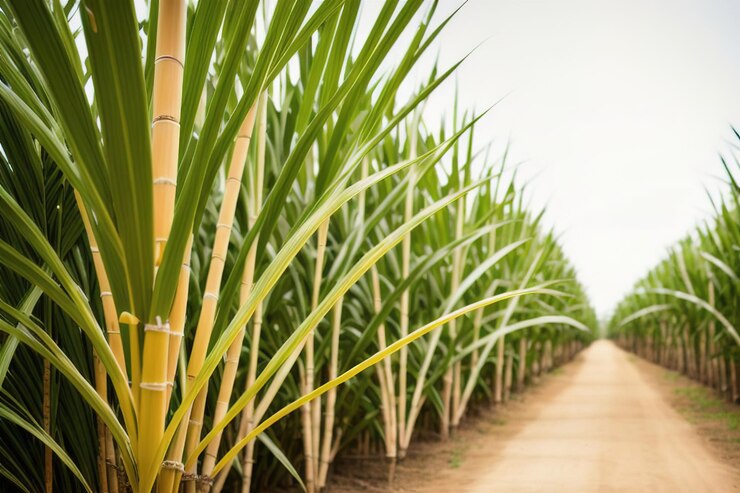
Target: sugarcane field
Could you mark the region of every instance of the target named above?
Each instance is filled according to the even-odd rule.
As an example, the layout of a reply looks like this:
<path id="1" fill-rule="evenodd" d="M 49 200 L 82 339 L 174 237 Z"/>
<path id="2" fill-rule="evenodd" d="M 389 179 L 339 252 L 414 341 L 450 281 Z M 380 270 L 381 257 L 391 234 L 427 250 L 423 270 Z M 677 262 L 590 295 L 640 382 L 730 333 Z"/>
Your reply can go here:
<path id="1" fill-rule="evenodd" d="M 740 96 L 740 3 L 727 1 L 447 0 L 0 0 L 0 493 L 740 493 Z"/>

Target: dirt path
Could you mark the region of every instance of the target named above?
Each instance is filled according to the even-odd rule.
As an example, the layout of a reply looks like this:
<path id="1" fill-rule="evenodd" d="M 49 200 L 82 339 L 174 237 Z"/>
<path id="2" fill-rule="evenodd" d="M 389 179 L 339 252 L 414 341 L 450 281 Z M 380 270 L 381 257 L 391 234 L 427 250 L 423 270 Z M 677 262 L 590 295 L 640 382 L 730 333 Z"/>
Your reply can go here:
<path id="1" fill-rule="evenodd" d="M 686 420 L 669 405 L 664 390 L 657 387 L 655 374 L 664 370 L 638 361 L 608 341 L 597 341 L 557 375 L 525 394 L 524 401 L 514 402 L 464 428 L 451 441 L 421 445 L 416 455 L 401 463 L 392 491 L 403 492 L 507 493 L 540 492 L 594 493 L 599 492 L 659 493 L 740 492 L 740 463 L 734 467 L 719 459 L 718 455 Z M 366 484 L 363 491 L 388 491 Z M 355 491 L 351 488 L 340 488 L 344 491 Z"/>
<path id="2" fill-rule="evenodd" d="M 643 379 L 637 367 L 628 361 L 629 356 L 607 341 L 598 341 L 581 356 L 583 360 L 566 388 L 535 406 L 523 429 L 505 444 L 492 444 L 491 448 L 500 448 L 492 462 L 484 449 L 468 455 L 464 468 L 457 469 L 460 474 L 473 473 L 478 478 L 468 491 L 475 493 L 502 492 L 662 492 L 735 492 L 734 474 L 711 454 L 689 423 L 668 405 L 658 391 Z M 467 468 L 479 469 L 475 474 Z"/>

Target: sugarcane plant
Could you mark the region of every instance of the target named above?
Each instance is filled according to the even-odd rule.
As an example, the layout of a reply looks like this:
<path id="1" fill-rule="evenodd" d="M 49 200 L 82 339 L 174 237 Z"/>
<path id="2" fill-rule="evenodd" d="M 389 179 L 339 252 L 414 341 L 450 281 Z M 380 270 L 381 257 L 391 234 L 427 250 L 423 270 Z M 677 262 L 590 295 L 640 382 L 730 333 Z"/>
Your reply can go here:
<path id="1" fill-rule="evenodd" d="M 611 320 L 610 333 L 621 346 L 649 360 L 680 372 L 709 386 L 732 402 L 740 402 L 740 295 L 738 289 L 740 285 L 740 188 L 736 177 L 739 169 L 737 153 L 740 136 L 734 129 L 733 146 L 728 156 L 722 158 L 725 187 L 718 200 L 712 200 L 713 215 L 688 236 L 672 247 L 666 258 L 651 270 L 619 304 Z"/>
<path id="2" fill-rule="evenodd" d="M 334 457 L 363 440 L 382 445 L 392 464 L 407 451 L 419 419 L 435 422 L 444 437 L 490 389 L 487 373 L 507 362 L 509 376 L 515 363 L 522 378 L 537 365 L 532 357 L 557 352 L 569 357 L 592 337 L 593 313 L 553 235 L 543 233 L 523 206 L 521 189 L 505 173 L 505 163 L 474 151 L 473 128 L 481 115 L 453 115 L 451 128 L 428 129 L 422 104 L 458 67 L 437 68 L 404 99 L 402 88 L 450 18 L 436 19 L 437 2 L 386 0 L 372 19 L 362 17 L 360 0 L 298 1 L 158 0 L 137 9 L 135 2 L 10 0 L 0 2 L 0 286 L 0 448 L 2 485 L 22 491 L 219 491 L 227 486 L 247 490 L 291 478 L 313 493 L 326 485 Z M 404 53 L 390 69 L 383 64 L 394 48 Z M 528 354 L 503 345 L 520 338 Z M 356 28 L 362 21 L 371 24 L 363 35 Z M 32 448 L 24 443 L 28 433 L 37 440 Z"/>

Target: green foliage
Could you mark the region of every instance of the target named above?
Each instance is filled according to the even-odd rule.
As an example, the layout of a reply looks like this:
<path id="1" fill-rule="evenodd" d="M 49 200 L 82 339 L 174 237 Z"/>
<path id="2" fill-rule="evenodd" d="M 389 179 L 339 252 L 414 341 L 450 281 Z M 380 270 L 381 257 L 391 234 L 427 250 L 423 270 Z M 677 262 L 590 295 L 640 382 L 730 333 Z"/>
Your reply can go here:
<path id="1" fill-rule="evenodd" d="M 97 427 L 107 428 L 115 445 L 115 467 L 137 493 L 152 491 L 157 473 L 139 466 L 141 410 L 126 376 L 138 372 L 145 322 L 170 318 L 186 246 L 193 236 L 185 332 L 162 441 L 150 444 L 161 462 L 201 389 L 208 388 L 203 437 L 182 461 L 202 468 L 202 452 L 222 429 L 219 484 L 242 481 L 242 461 L 230 461 L 253 436 L 239 433 L 242 409 L 254 403 L 260 425 L 253 486 L 273 485 L 301 475 L 300 418 L 289 412 L 337 387 L 336 448 L 341 454 L 367 432 L 374 442 L 385 440 L 377 373 L 363 370 L 389 356 L 395 374 L 400 370 L 395 352 L 408 346 L 408 402 L 416 395 L 426 423 L 439 420 L 443 375 L 458 364 L 467 402 L 476 403 L 487 397 L 494 366 L 503 364 L 490 349 L 505 333 L 509 355 L 523 337 L 531 342 L 530 359 L 540 358 L 546 342 L 559 349 L 573 341 L 590 342 L 596 322 L 586 296 L 553 233 L 542 230 L 539 218 L 523 208 L 524 195 L 504 161 L 475 152 L 473 133 L 478 117 L 457 114 L 437 128 L 421 114 L 424 102 L 459 66 L 433 70 L 406 100 L 399 96 L 418 72 L 417 64 L 450 19 L 436 19 L 436 3 L 385 1 L 375 20 L 361 17 L 359 0 L 281 0 L 272 3 L 202 0 L 189 5 L 180 128 L 177 196 L 172 228 L 159 268 L 155 271 L 150 124 L 158 1 L 151 2 L 150 12 L 135 12 L 134 2 L 13 0 L 0 4 L 0 412 L 0 486 L 29 492 L 45 488 L 45 450 L 54 452 L 52 478 L 57 491 L 100 490 L 102 481 Z M 202 370 L 187 385 L 184 369 L 191 354 L 203 301 L 234 143 L 243 121 L 262 93 L 266 93 L 266 127 L 252 138 L 228 246 L 215 323 Z M 247 328 L 227 417 L 216 423 L 213 418 L 227 350 Z M 100 295 L 112 295 L 118 314 L 129 311 L 139 322 L 120 325 L 126 369 L 119 369 L 107 332 Z M 314 331 L 316 339 L 315 375 L 318 389 L 302 398 L 301 376 L 306 369 L 296 351 Z M 313 235 L 327 219 L 330 224 L 318 304 L 311 305 L 317 250 Z M 112 292 L 102 293 L 79 207 L 84 204 Z M 341 302 L 338 378 L 328 378 L 332 356 L 329 311 Z M 255 383 L 247 385 L 247 368 L 254 342 L 253 314 L 261 306 L 263 317 Z M 240 300 L 241 283 L 251 246 L 256 245 L 254 285 L 247 298 Z M 257 195 L 258 144 L 265 145 L 264 199 L 255 211 L 249 202 Z M 410 294 L 410 336 L 401 338 L 399 301 L 404 290 Z M 403 277 L 400 243 L 411 234 L 410 275 Z M 378 269 L 382 303 L 377 312 L 369 272 Z M 393 49 L 405 53 L 395 66 L 380 70 Z M 709 262 L 723 272 L 724 256 L 708 248 Z M 404 217 L 404 199 L 411 185 L 413 217 Z M 453 256 L 461 256 L 460 278 L 452 282 Z M 383 325 L 388 347 L 379 348 L 378 331 Z M 96 381 L 96 355 L 107 387 Z M 359 22 L 370 22 L 368 33 L 358 35 Z M 456 319 L 456 334 L 445 327 Z"/>
<path id="2" fill-rule="evenodd" d="M 736 178 L 740 165 L 735 155 L 740 135 L 735 131 L 736 140 L 730 159 L 721 158 L 725 173 L 725 191 L 718 202 L 713 202 L 714 216 L 696 228 L 694 232 L 673 246 L 665 259 L 652 269 L 618 305 L 609 324 L 610 335 L 618 340 L 626 347 L 669 367 L 682 371 L 725 394 L 729 400 L 739 400 L 740 387 L 737 383 L 737 369 L 740 365 L 740 279 L 740 190 Z"/>

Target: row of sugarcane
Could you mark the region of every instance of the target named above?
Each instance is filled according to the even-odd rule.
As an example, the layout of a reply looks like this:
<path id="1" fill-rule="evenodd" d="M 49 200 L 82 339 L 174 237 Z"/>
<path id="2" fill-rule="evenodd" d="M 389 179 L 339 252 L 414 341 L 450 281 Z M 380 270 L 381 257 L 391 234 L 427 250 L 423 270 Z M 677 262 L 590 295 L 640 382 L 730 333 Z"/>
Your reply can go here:
<path id="1" fill-rule="evenodd" d="M 137 13 L 135 2 L 12 0 L 0 3 L 0 270 L 0 417 L 0 475 L 4 489 L 26 491 L 184 492 L 263 489 L 292 477 L 313 492 L 326 486 L 333 458 L 362 440 L 382 441 L 389 458 L 402 458 L 423 422 L 445 436 L 487 395 L 501 402 L 514 379 L 521 388 L 527 375 L 566 361 L 591 338 L 594 314 L 554 236 L 541 230 L 540 219 L 527 213 L 509 167 L 474 148 L 473 129 L 479 116 L 456 114 L 435 132 L 422 117 L 423 103 L 456 69 L 432 70 L 422 84 L 407 80 L 450 18 L 436 19 L 436 3 L 385 1 L 373 19 L 362 18 L 358 0 L 250 2 L 158 0 Z M 383 65 L 394 49 L 404 53 L 394 66 Z M 407 84 L 418 84 L 410 96 L 401 98 Z M 366 33 L 356 30 L 360 22 L 371 22 Z"/>
<path id="2" fill-rule="evenodd" d="M 621 346 L 651 361 L 682 373 L 710 387 L 732 402 L 740 403 L 740 289 L 740 188 L 737 181 L 738 162 L 735 156 L 740 135 L 735 132 L 732 154 L 729 158 L 723 158 L 725 185 L 719 199 L 713 201 L 714 214 L 690 235 L 671 248 L 667 257 L 654 268 L 617 307 L 610 323 L 611 334 Z"/>
<path id="3" fill-rule="evenodd" d="M 303 463 L 306 487 L 319 489 L 326 486 L 330 464 L 338 453 L 365 444 L 361 456 L 370 457 L 367 448 L 382 449 L 392 468 L 405 455 L 415 433 L 433 432 L 443 437 L 457 426 L 471 403 L 502 402 L 513 385 L 522 390 L 528 370 L 533 378 L 552 366 L 569 360 L 591 336 L 582 320 L 594 327 L 593 315 L 569 265 L 552 234 L 541 233 L 538 219 L 524 211 L 521 193 L 499 176 L 503 163 L 489 167 L 480 161 L 480 173 L 491 178 L 474 196 L 468 195 L 465 215 L 450 206 L 423 223 L 370 269 L 333 307 L 331 314 L 316 327 L 313 355 L 307 351 L 297 359 L 298 367 L 280 384 L 287 387 L 284 403 L 312 388 L 307 376 L 329 378 L 407 335 L 410 330 L 470 302 L 553 280 L 567 280 L 561 289 L 572 297 L 514 298 L 498 312 L 479 310 L 422 340 L 399 350 L 397 357 L 384 359 L 364 378 L 354 380 L 301 408 L 301 415 L 283 423 L 281 432 L 270 436 L 294 462 Z M 296 323 L 311 311 L 322 285 L 335 285 L 364 249 L 380 241 L 413 216 L 466 184 L 455 183 L 455 176 L 465 177 L 476 161 L 471 150 L 452 147 L 448 169 L 401 176 L 373 188 L 333 216 L 325 234 L 299 256 L 300 262 L 291 267 L 291 279 L 278 287 L 263 307 L 261 327 L 273 327 L 269 334 L 261 330 L 260 348 L 269 354 L 277 350 Z M 420 127 L 414 119 L 359 170 L 363 176 L 380 163 L 406 159 L 445 140 L 443 136 L 413 136 L 410 129 Z M 278 480 L 282 471 L 275 472 L 257 479 L 262 488 Z M 236 464 L 230 480 L 244 480 Z M 306 207 L 297 196 L 293 215 Z M 248 470 L 251 457 L 242 456 L 242 471 Z M 265 449 L 263 461 L 269 464 L 271 451 Z M 228 480 L 225 475 L 218 478 L 216 487 Z"/>

